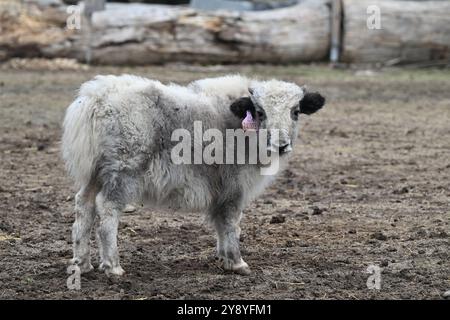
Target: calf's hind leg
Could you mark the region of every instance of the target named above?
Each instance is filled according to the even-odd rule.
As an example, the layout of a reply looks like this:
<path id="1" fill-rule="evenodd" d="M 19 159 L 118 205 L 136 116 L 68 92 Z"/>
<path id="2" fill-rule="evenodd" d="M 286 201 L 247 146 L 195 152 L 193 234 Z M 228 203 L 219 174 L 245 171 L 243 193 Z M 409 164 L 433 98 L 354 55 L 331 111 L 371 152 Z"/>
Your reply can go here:
<path id="1" fill-rule="evenodd" d="M 104 270 L 107 275 L 115 275 L 119 276 L 123 275 L 124 271 L 120 265 L 117 243 L 118 227 L 120 214 L 124 206 L 121 202 L 113 200 L 102 191 L 97 195 L 96 199 L 97 213 L 99 217 L 99 225 L 97 231 L 97 235 L 100 257 L 100 264 L 99 269 Z"/>
<path id="2" fill-rule="evenodd" d="M 76 219 L 73 225 L 72 230 L 73 252 L 73 258 L 71 261 L 72 264 L 76 264 L 80 269 L 83 274 L 93 269 L 90 258 L 90 235 L 94 223 L 95 213 L 95 200 L 96 192 L 95 188 L 91 186 L 87 186 L 80 189 L 80 190 L 75 197 L 75 209 Z"/>

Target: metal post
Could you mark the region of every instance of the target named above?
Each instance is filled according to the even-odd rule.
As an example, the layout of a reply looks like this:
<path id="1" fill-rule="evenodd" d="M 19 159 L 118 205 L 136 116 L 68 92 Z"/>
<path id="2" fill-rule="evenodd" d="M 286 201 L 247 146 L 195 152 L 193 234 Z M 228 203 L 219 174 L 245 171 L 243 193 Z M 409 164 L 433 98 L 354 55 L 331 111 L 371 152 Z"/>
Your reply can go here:
<path id="1" fill-rule="evenodd" d="M 341 49 L 342 29 L 342 19 L 343 15 L 342 0 L 332 0 L 331 15 L 331 39 L 330 56 L 330 60 L 332 63 L 336 63 L 339 61 Z"/>
<path id="2" fill-rule="evenodd" d="M 85 49 L 85 60 L 87 64 L 90 64 L 92 60 L 92 34 L 93 30 L 92 25 L 92 17 L 93 13 L 97 11 L 101 11 L 105 9 L 105 0 L 85 0 L 83 4 L 84 5 L 83 12 L 83 16 L 85 28 L 83 28 L 83 32 Z"/>

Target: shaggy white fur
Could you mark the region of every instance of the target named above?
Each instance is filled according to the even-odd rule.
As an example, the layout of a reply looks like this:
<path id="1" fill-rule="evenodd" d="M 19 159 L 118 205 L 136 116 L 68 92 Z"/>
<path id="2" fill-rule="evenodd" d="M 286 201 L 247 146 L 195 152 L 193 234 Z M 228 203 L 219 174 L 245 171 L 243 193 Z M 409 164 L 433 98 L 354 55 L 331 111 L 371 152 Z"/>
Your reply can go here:
<path id="1" fill-rule="evenodd" d="M 165 85 L 158 81 L 129 75 L 115 76 L 100 76 L 82 85 L 78 96 L 68 109 L 63 123 L 62 151 L 68 172 L 74 179 L 79 191 L 76 198 L 76 220 L 73 227 L 74 263 L 78 264 L 84 272 L 90 270 L 89 237 L 95 214 L 101 219 L 97 232 L 100 249 L 101 266 L 107 273 L 122 274 L 117 248 L 117 228 L 120 212 L 126 204 L 135 201 L 143 201 L 157 207 L 163 206 L 185 211 L 193 210 L 204 211 L 218 232 L 218 255 L 222 260 L 225 268 L 245 274 L 249 272 L 247 264 L 242 260 L 239 249 L 239 223 L 242 209 L 270 183 L 274 177 L 261 176 L 259 164 L 231 165 L 177 165 L 171 162 L 170 152 L 175 143 L 170 139 L 173 131 L 182 127 L 192 133 L 194 121 L 202 121 L 204 130 L 214 128 L 223 132 L 227 129 L 238 129 L 247 111 L 251 111 L 260 123 L 260 128 L 280 131 L 278 139 L 269 139 L 268 143 L 281 153 L 280 162 L 283 167 L 297 135 L 300 103 L 305 96 L 318 94 L 305 94 L 305 90 L 295 84 L 276 80 L 260 81 L 237 75 L 198 80 L 186 86 L 174 84 Z M 302 103 L 309 113 L 317 111 L 324 103 L 316 104 Z"/>

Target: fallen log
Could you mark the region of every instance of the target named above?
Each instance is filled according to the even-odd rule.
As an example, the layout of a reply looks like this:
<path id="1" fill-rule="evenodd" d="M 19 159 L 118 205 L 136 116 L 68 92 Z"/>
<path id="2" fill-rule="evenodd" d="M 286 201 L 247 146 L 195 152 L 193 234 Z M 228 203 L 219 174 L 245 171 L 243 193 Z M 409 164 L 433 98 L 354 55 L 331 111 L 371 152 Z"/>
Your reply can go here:
<path id="1" fill-rule="evenodd" d="M 399 64 L 404 63 L 450 59 L 450 1 L 395 1 L 373 0 L 343 0 L 344 19 L 343 38 L 343 50 L 341 56 L 342 62 L 359 63 L 386 62 L 395 60 Z M 377 29 L 375 24 L 371 24 L 376 10 L 368 6 L 375 6 L 379 8 L 380 18 L 380 29 Z"/>
<path id="2" fill-rule="evenodd" d="M 276 63 L 320 61 L 326 59 L 329 47 L 330 27 L 330 13 L 325 1 L 315 1 L 302 3 L 291 7 L 267 11 L 251 12 L 240 12 L 218 11 L 214 12 L 198 11 L 191 8 L 156 5 L 128 4 L 107 4 L 105 11 L 95 12 L 92 17 L 92 61 L 101 64 L 136 64 L 159 63 L 174 61 L 208 63 L 233 63 L 266 62 Z"/>

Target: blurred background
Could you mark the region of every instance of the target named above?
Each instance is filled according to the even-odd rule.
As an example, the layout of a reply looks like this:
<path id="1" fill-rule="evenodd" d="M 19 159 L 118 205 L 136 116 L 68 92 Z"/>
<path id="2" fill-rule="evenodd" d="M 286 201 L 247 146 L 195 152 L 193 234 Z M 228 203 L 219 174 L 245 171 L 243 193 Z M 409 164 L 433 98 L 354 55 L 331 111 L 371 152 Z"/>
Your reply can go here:
<path id="1" fill-rule="evenodd" d="M 450 296 L 450 205 L 450 1 L 352 0 L 246 0 L 138 1 L 0 0 L 0 299 L 238 299 L 440 299 Z M 66 267 L 71 255 L 71 226 L 73 222 L 74 185 L 67 177 L 60 156 L 61 122 L 67 106 L 72 102 L 81 84 L 99 74 L 118 74 L 129 73 L 184 85 L 196 79 L 238 73 L 262 79 L 275 78 L 307 85 L 308 90 L 321 92 L 328 100 L 324 109 L 311 117 L 302 117 L 298 142 L 287 169 L 265 193 L 244 211 L 241 237 L 244 257 L 254 271 L 249 277 L 234 276 L 219 269 L 214 258 L 215 239 L 200 214 L 176 214 L 146 209 L 137 205 L 122 214 L 119 236 L 122 263 L 127 275 L 113 282 L 97 270 L 83 276 L 80 291 L 67 290 L 66 285 Z M 369 265 L 382 267 L 381 290 L 371 290 L 366 286 Z M 98 254 L 94 248 L 92 255 L 96 266 Z"/>
<path id="2" fill-rule="evenodd" d="M 0 13 L 2 20 L 0 28 L 0 62 L 15 57 L 29 58 L 33 57 L 74 59 L 84 63 L 126 65 L 160 64 L 168 62 L 180 62 L 205 64 L 224 63 L 305 63 L 330 61 L 334 63 L 378 63 L 378 67 L 410 64 L 447 65 L 450 57 L 450 1 L 352 0 L 196 0 L 189 1 L 163 0 L 122 1 L 88 0 L 81 2 L 70 0 L 1 0 Z"/>

